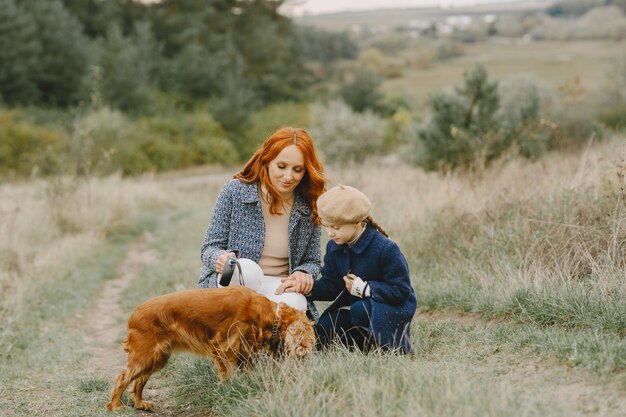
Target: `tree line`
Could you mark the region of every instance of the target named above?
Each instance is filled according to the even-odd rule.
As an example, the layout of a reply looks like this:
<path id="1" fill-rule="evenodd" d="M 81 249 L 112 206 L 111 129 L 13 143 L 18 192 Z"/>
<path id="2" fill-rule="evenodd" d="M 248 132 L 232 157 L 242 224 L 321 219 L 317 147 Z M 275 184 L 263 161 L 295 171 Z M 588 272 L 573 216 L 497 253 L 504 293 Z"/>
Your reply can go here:
<path id="1" fill-rule="evenodd" d="M 312 84 L 318 81 L 305 63 L 311 59 L 326 63 L 337 59 L 357 57 L 358 47 L 347 35 L 322 32 L 309 28 L 299 28 L 288 18 L 277 12 L 282 1 L 264 0 L 165 0 L 155 3 L 146 3 L 130 0 L 0 0 L 0 103 L 10 106 L 34 105 L 67 108 L 89 100 L 100 99 L 109 107 L 131 113 L 146 112 L 158 101 L 171 101 L 180 106 L 190 106 L 199 101 L 208 104 L 213 114 L 225 128 L 237 128 L 251 111 L 275 102 L 305 100 Z"/>

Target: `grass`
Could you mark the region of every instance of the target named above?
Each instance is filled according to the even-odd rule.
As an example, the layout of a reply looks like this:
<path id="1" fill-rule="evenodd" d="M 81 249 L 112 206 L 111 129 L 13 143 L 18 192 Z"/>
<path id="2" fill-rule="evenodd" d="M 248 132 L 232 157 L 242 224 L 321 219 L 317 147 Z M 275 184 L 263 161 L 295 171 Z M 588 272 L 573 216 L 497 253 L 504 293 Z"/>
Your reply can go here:
<path id="1" fill-rule="evenodd" d="M 415 355 L 404 357 L 374 353 L 368 356 L 337 347 L 299 361 L 280 361 L 261 355 L 251 374 L 239 374 L 231 381 L 220 386 L 209 360 L 180 355 L 150 385 L 168 386 L 167 399 L 175 399 L 178 409 L 192 415 L 249 416 L 419 415 L 552 416 L 618 415 L 624 404 L 626 357 L 623 257 L 623 224 L 621 141 L 615 140 L 592 146 L 586 154 L 551 154 L 536 162 L 514 160 L 494 166 L 479 176 L 430 174 L 414 168 L 371 163 L 362 167 L 328 167 L 331 186 L 340 182 L 357 186 L 373 199 L 374 215 L 401 246 L 409 262 L 421 309 L 411 329 Z M 0 185 L 0 230 L 5 238 L 1 243 L 2 326 L 0 342 L 0 407 L 5 415 L 106 416 L 105 405 L 116 368 L 99 374 L 83 339 L 81 320 L 97 299 L 103 284 L 114 276 L 138 237 L 149 233 L 147 249 L 157 254 L 137 270 L 118 301 L 127 316 L 138 303 L 152 296 L 195 286 L 199 265 L 199 249 L 217 192 L 229 175 L 210 175 L 206 181 L 188 181 L 171 173 L 165 177 L 133 179 L 108 178 L 52 183 L 37 181 Z M 116 415 L 136 415 L 129 406 Z M 118 344 L 108 347 L 112 355 L 120 353 Z"/>
<path id="2" fill-rule="evenodd" d="M 541 392 L 549 387 L 553 393 L 576 380 L 576 373 L 557 367 L 549 360 L 540 358 L 555 353 L 537 350 L 547 340 L 552 340 L 552 332 L 539 330 L 530 326 L 492 325 L 421 319 L 412 326 L 415 356 L 405 357 L 375 353 L 366 355 L 339 347 L 310 357 L 301 362 L 289 361 L 279 363 L 267 356 L 259 356 L 252 374 L 240 374 L 227 384 L 218 385 L 216 374 L 207 360 L 184 356 L 176 362 L 174 376 L 182 404 L 200 412 L 212 412 L 222 416 L 268 415 L 273 416 L 323 416 L 356 415 L 375 416 L 425 415 L 451 416 L 464 415 L 504 416 L 565 415 L 586 415 L 579 402 L 569 403 Z M 592 410 L 619 411 L 619 390 L 613 388 L 602 397 L 589 400 L 584 406 Z M 585 393 L 594 384 L 593 378 L 589 378 Z"/>
<path id="3" fill-rule="evenodd" d="M 136 183 L 123 183 L 119 178 L 111 177 L 103 180 L 93 179 L 87 181 L 64 178 L 29 183 L 7 184 L 0 187 L 1 200 L 8 213 L 0 222 L 0 229 L 6 233 L 0 246 L 3 252 L 14 254 L 1 270 L 0 281 L 4 290 L 0 299 L 2 322 L 0 330 L 0 405 L 4 415 L 85 415 L 81 402 L 89 402 L 100 395 L 108 395 L 109 381 L 85 376 L 84 362 L 86 358 L 80 314 L 90 308 L 105 281 L 115 276 L 115 267 L 125 255 L 129 246 L 140 234 L 154 226 L 155 212 L 140 214 L 148 205 L 158 212 L 168 205 L 154 188 Z"/>

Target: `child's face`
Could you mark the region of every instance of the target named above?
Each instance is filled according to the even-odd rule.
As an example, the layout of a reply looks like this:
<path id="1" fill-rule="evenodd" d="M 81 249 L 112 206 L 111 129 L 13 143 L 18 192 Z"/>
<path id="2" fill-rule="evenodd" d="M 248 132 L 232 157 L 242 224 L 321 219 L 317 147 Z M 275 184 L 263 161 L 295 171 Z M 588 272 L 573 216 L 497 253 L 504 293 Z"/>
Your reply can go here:
<path id="1" fill-rule="evenodd" d="M 324 222 L 323 218 L 321 223 L 329 237 L 338 245 L 344 244 L 353 240 L 357 237 L 358 233 L 360 230 L 360 223 L 341 224 L 341 225 Z"/>

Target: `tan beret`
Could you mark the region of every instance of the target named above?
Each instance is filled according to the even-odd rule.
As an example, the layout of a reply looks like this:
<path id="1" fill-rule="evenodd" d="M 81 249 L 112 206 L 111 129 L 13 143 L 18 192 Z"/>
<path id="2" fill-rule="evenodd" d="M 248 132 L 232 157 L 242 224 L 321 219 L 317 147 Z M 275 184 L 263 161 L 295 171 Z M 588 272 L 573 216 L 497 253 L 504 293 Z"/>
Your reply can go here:
<path id="1" fill-rule="evenodd" d="M 323 223 L 327 223 L 339 225 L 343 224 L 356 223 L 364 220 L 370 215 L 371 209 L 371 204 L 369 199 L 361 192 L 353 187 L 342 185 L 338 185 L 323 193 L 317 200 L 317 207 L 318 213 Z"/>

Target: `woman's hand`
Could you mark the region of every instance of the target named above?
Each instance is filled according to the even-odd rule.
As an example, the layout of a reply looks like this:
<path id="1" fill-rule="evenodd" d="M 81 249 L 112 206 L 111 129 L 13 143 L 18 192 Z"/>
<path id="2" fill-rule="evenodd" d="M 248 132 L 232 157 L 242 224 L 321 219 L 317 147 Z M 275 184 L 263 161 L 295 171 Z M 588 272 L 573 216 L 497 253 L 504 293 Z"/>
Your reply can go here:
<path id="1" fill-rule="evenodd" d="M 226 262 L 229 257 L 236 257 L 236 254 L 233 252 L 229 252 L 221 255 L 217 258 L 215 269 L 216 271 L 217 272 L 221 274 L 223 270 L 224 266 Z"/>
<path id="2" fill-rule="evenodd" d="M 295 272 L 288 277 L 281 279 L 282 284 L 279 286 L 275 292 L 276 296 L 286 292 L 287 293 L 291 292 L 300 293 L 305 295 L 310 293 L 312 290 L 314 281 L 312 275 L 306 273 L 302 271 L 293 271 Z"/>

